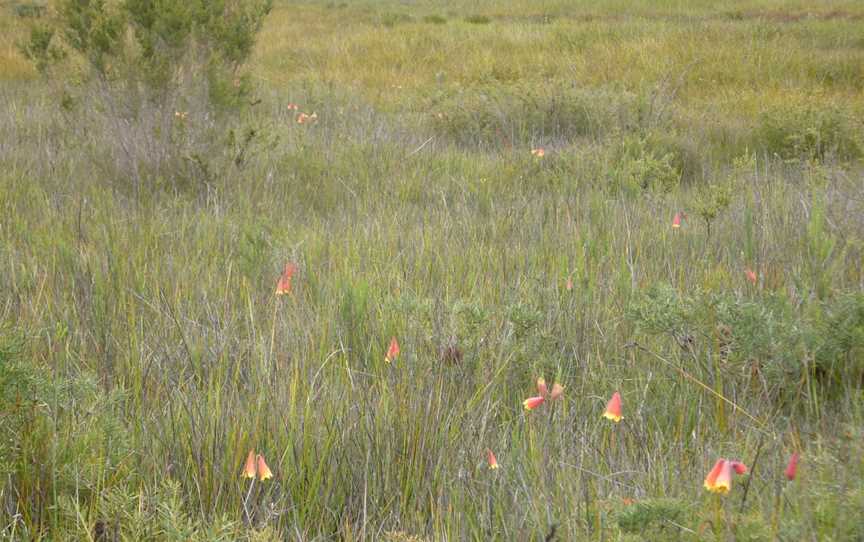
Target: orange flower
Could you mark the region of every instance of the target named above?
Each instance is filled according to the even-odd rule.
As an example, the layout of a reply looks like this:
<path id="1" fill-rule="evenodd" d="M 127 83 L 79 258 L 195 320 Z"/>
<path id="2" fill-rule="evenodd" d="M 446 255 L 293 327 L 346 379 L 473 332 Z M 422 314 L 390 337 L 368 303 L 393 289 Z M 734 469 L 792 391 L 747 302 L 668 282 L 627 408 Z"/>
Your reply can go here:
<path id="1" fill-rule="evenodd" d="M 787 466 L 784 473 L 787 480 L 791 481 L 795 480 L 797 474 L 797 470 L 798 462 L 800 457 L 798 453 L 793 453 L 790 458 Z"/>
<path id="2" fill-rule="evenodd" d="M 296 272 L 297 268 L 292 262 L 286 263 L 286 264 L 282 274 L 277 284 L 276 295 L 282 295 L 290 293 L 291 289 L 291 280 L 294 273 Z"/>
<path id="3" fill-rule="evenodd" d="M 543 404 L 546 399 L 542 396 L 537 396 L 535 397 L 531 397 L 523 401 L 523 405 L 526 410 L 532 410 Z"/>
<path id="4" fill-rule="evenodd" d="M 542 147 L 540 148 L 536 148 L 531 150 L 531 154 L 536 157 L 541 158 L 545 156 L 545 151 Z"/>
<path id="5" fill-rule="evenodd" d="M 683 217 L 682 213 L 678 212 L 673 216 L 672 228 L 680 228 L 682 219 Z"/>
<path id="6" fill-rule="evenodd" d="M 397 340 L 395 336 L 392 338 L 385 357 L 385 361 L 389 363 L 393 361 L 399 356 L 400 352 L 400 348 Z"/>
<path id="7" fill-rule="evenodd" d="M 710 492 L 722 494 L 728 494 L 731 489 L 733 471 L 738 474 L 743 474 L 747 472 L 747 466 L 738 461 L 731 461 L 721 458 L 716 463 L 705 479 L 704 486 Z"/>
<path id="8" fill-rule="evenodd" d="M 254 479 L 257 473 L 256 469 L 255 454 L 254 450 L 250 450 L 245 463 L 241 476 L 244 478 Z"/>
<path id="9" fill-rule="evenodd" d="M 300 113 L 297 117 L 296 122 L 299 124 L 303 124 L 309 121 L 310 116 L 305 113 Z"/>
<path id="10" fill-rule="evenodd" d="M 293 103 L 290 103 L 286 106 L 288 110 L 298 111 L 297 110 L 299 109 L 298 105 Z"/>
<path id="11" fill-rule="evenodd" d="M 259 481 L 263 481 L 274 477 L 266 462 L 263 456 L 259 454 L 257 457 L 257 465 L 258 475 Z"/>
<path id="12" fill-rule="evenodd" d="M 571 291 L 573 288 L 573 282 L 572 277 L 570 277 L 568 276 L 565 286 L 565 287 L 567 291 Z"/>
<path id="13" fill-rule="evenodd" d="M 489 469 L 498 469 L 499 467 L 497 460 L 494 454 L 488 447 L 486 451 L 487 453 L 487 458 Z"/>
<path id="14" fill-rule="evenodd" d="M 749 268 L 745 268 L 745 275 L 747 279 L 750 283 L 755 285 L 757 282 L 757 276 L 755 272 Z"/>
<path id="15" fill-rule="evenodd" d="M 557 383 L 553 384 L 552 390 L 550 395 L 550 399 L 553 400 L 557 399 L 563 394 L 564 388 L 561 384 L 556 382 Z"/>
<path id="16" fill-rule="evenodd" d="M 537 381 L 537 388 L 538 392 L 540 395 L 545 397 L 547 395 L 548 391 L 547 385 L 544 378 L 540 377 Z"/>
<path id="17" fill-rule="evenodd" d="M 732 468 L 730 463 L 724 459 L 719 459 L 706 477 L 704 482 L 704 486 L 708 491 L 716 493 L 724 494 L 728 493 L 731 488 L 731 478 Z"/>
<path id="18" fill-rule="evenodd" d="M 605 412 L 603 414 L 604 417 L 616 423 L 620 422 L 623 417 L 622 414 L 622 406 L 621 397 L 619 392 L 615 392 L 607 404 Z"/>

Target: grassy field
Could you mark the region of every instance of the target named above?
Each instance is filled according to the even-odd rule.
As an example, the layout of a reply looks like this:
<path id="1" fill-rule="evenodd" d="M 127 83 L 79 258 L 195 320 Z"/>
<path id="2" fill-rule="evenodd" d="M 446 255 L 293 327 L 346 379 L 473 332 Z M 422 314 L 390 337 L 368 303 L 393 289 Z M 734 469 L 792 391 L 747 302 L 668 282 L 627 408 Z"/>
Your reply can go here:
<path id="1" fill-rule="evenodd" d="M 700 0 L 276 2 L 247 66 L 256 100 L 238 116 L 220 122 L 180 100 L 165 127 L 123 124 L 100 104 L 98 88 L 76 85 L 76 66 L 41 77 L 16 47 L 34 20 L 18 1 L 0 3 L 0 536 L 15 540 L 590 540 L 855 541 L 864 539 L 864 5 L 860 1 Z M 725 495 L 707 492 L 702 483 L 718 458 L 743 461 L 748 467 Z M 564 385 L 563 395 L 529 411 L 522 407 L 540 377 Z M 251 482 L 240 475 L 250 449 L 264 456 L 274 477 Z M 288 295 L 273 295 L 287 262 L 297 265 Z M 614 392 L 624 401 L 620 424 L 602 416 Z M 794 481 L 783 476 L 791 454 L 802 458 Z M 398 358 L 384 361 L 392 336 L 401 344 Z M 500 468 L 488 468 L 487 449 L 495 453 Z"/>

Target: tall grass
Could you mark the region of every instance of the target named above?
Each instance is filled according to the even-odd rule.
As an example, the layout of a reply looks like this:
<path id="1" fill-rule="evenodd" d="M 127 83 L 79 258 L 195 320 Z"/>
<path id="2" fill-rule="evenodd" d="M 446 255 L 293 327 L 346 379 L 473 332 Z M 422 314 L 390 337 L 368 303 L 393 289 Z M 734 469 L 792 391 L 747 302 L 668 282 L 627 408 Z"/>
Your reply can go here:
<path id="1" fill-rule="evenodd" d="M 199 157 L 212 173 L 206 186 L 155 180 L 149 193 L 136 193 L 126 164 L 111 153 L 100 116 L 84 99 L 64 110 L 48 84 L 5 80 L 0 89 L 0 376 L 2 534 L 13 539 L 156 540 L 423 540 L 460 539 L 537 540 L 856 540 L 864 536 L 862 396 L 864 194 L 860 181 L 861 74 L 852 67 L 863 51 L 849 39 L 857 5 L 837 1 L 818 13 L 849 13 L 787 22 L 805 8 L 758 1 L 716 14 L 706 3 L 640 2 L 623 15 L 613 6 L 486 2 L 470 5 L 425 2 L 411 10 L 395 4 L 284 4 L 274 13 L 260 41 L 255 68 L 261 101 L 224 130 L 256 133 L 240 164 L 234 147 Z M 701 483 L 717 457 L 741 458 L 751 469 L 724 499 L 706 492 Z M 693 210 L 709 184 L 731 187 L 732 200 L 707 229 Z M 539 376 L 565 384 L 564 398 L 527 413 L 521 406 Z M 239 474 L 249 449 L 265 455 L 275 477 L 252 485 Z M 804 51 L 812 41 L 843 75 L 830 81 Z M 614 391 L 624 396 L 624 421 L 616 425 L 600 416 Z M 284 262 L 298 264 L 291 295 L 273 295 Z M 781 471 L 793 449 L 803 454 L 799 480 L 786 483 Z M 383 356 L 393 335 L 401 343 L 401 357 L 388 365 Z M 298 124 L 289 102 L 318 115 L 317 122 Z M 172 128 L 197 130 L 193 110 Z M 493 449 L 502 468 L 487 469 L 485 449 Z M 672 216 L 688 210 L 681 229 L 671 229 Z M 734 47 L 746 38 L 754 44 L 749 56 Z M 548 151 L 541 160 L 529 152 L 540 145 Z M 558 16 L 547 23 L 530 17 L 544 13 Z M 422 22 L 437 13 L 447 22 Z"/>

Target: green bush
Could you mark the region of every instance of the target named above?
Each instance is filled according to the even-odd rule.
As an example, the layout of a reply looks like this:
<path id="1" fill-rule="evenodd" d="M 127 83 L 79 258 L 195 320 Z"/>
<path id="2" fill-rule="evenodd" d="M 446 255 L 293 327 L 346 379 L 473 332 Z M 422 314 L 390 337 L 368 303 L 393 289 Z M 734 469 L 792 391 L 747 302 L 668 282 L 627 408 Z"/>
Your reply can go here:
<path id="1" fill-rule="evenodd" d="M 430 24 L 446 24 L 447 20 L 446 17 L 439 15 L 434 14 L 428 15 L 423 17 L 423 22 Z"/>
<path id="2" fill-rule="evenodd" d="M 198 68 L 212 86 L 233 81 L 239 69 L 251 53 L 255 36 L 271 6 L 271 0 L 221 0 L 217 2 L 187 2 L 180 0 L 165 0 L 157 3 L 147 0 L 125 0 L 119 3 L 110 3 L 103 0 L 65 0 L 60 4 L 57 28 L 64 38 L 64 44 L 84 57 L 95 74 L 109 81 L 126 78 L 135 78 L 146 83 L 156 99 L 177 81 L 178 73 L 187 69 Z"/>
<path id="3" fill-rule="evenodd" d="M 16 3 L 14 7 L 14 11 L 17 16 L 23 18 L 40 18 L 44 16 L 47 10 L 46 4 L 34 2 L 22 2 L 20 3 Z"/>
<path id="4" fill-rule="evenodd" d="M 700 217 L 705 224 L 707 235 L 710 236 L 711 232 L 711 227 L 715 219 L 725 211 L 731 203 L 732 199 L 733 187 L 730 181 L 725 183 L 713 183 L 700 185 L 691 205 L 693 211 L 696 216 Z"/>
<path id="5" fill-rule="evenodd" d="M 793 384 L 799 380 L 804 369 L 802 362 L 804 358 L 803 337 L 804 331 L 801 326 L 800 316 L 795 313 L 785 298 L 773 294 L 754 301 L 738 299 L 726 294 L 707 298 L 703 329 L 708 332 L 711 318 L 716 318 L 716 328 L 723 330 L 722 334 L 714 333 L 723 344 L 719 354 L 730 371 L 740 379 L 745 380 L 758 376 L 764 378 L 774 396 L 780 396 L 784 390 L 794 390 Z"/>
<path id="6" fill-rule="evenodd" d="M 680 538 L 680 532 L 676 527 L 689 512 L 687 503 L 677 499 L 647 499 L 628 506 L 617 512 L 615 518 L 620 529 L 626 533 L 639 534 L 645 539 L 656 540 L 674 540 Z"/>
<path id="7" fill-rule="evenodd" d="M 681 182 L 697 182 L 703 180 L 704 149 L 699 142 L 694 140 L 692 135 L 687 136 L 663 130 L 665 131 L 649 132 L 644 136 L 645 144 L 654 156 L 660 156 L 667 157 L 672 168 L 680 173 Z"/>
<path id="8" fill-rule="evenodd" d="M 101 492 L 110 486 L 123 487 L 134 479 L 129 466 L 132 449 L 131 439 L 117 412 L 117 407 L 122 398 L 118 392 L 107 393 L 98 386 L 94 377 L 87 373 L 68 375 L 49 371 L 25 359 L 23 338 L 8 332 L 0 332 L 0 426 L 0 470 L 3 476 L 2 489 L 3 500 L 0 515 L 5 526 L 9 523 L 8 513 L 17 511 L 22 530 L 35 536 L 42 528 L 61 520 L 56 514 L 61 499 L 73 500 L 79 507 L 89 507 L 97 501 Z"/>
<path id="9" fill-rule="evenodd" d="M 226 127 L 250 101 L 251 85 L 242 68 L 252 51 L 256 34 L 271 7 L 271 0 L 221 0 L 217 2 L 164 0 L 157 3 L 147 0 L 125 0 L 119 3 L 102 0 L 63 0 L 52 23 L 32 27 L 29 41 L 22 46 L 22 51 L 47 78 L 82 82 L 64 90 L 62 103 L 80 116 L 75 122 L 104 138 L 92 144 L 92 157 L 114 186 L 133 189 L 136 198 L 155 187 L 192 188 L 202 193 L 212 192 L 217 177 L 232 169 L 220 161 L 229 156 L 239 140 Z M 54 67 L 65 58 L 74 58 L 84 69 L 82 78 L 68 78 Z"/>
<path id="10" fill-rule="evenodd" d="M 615 160 L 616 167 L 609 173 L 611 187 L 616 190 L 622 190 L 629 193 L 641 193 L 645 192 L 662 194 L 669 193 L 681 183 L 681 172 L 675 167 L 673 154 L 658 154 L 643 137 L 626 137 L 617 150 Z"/>
<path id="11" fill-rule="evenodd" d="M 719 359 L 722 370 L 733 385 L 749 385 L 757 381 L 770 398 L 782 400 L 793 394 L 810 368 L 807 360 L 812 360 L 825 398 L 834 397 L 842 384 L 859 385 L 864 377 L 864 294 L 849 294 L 825 301 L 817 300 L 805 307 L 795 308 L 784 295 L 772 294 L 753 299 L 743 299 L 728 293 L 723 294 L 698 292 L 686 296 L 669 285 L 661 283 L 653 286 L 631 301 L 627 317 L 634 323 L 637 333 L 671 338 L 678 346 L 687 347 L 687 341 L 695 347 L 694 351 L 710 352 Z"/>
<path id="12" fill-rule="evenodd" d="M 652 286 L 630 304 L 628 311 L 629 318 L 635 323 L 637 331 L 653 335 L 666 334 L 674 336 L 682 336 L 691 332 L 694 301 L 690 298 L 677 292 L 671 285 L 664 283 L 659 283 Z"/>
<path id="13" fill-rule="evenodd" d="M 787 159 L 818 160 L 822 161 L 832 158 L 843 160 L 853 160 L 862 156 L 862 123 L 846 110 L 835 106 L 821 107 L 791 104 L 787 106 L 772 108 L 762 114 L 755 132 L 754 146 L 774 155 Z"/>
<path id="14" fill-rule="evenodd" d="M 492 21 L 489 17 L 482 15 L 470 15 L 465 17 L 465 21 L 471 24 L 479 24 L 483 25 L 488 24 Z"/>
<path id="15" fill-rule="evenodd" d="M 818 373 L 830 382 L 853 385 L 864 377 L 864 294 L 850 293 L 831 301 L 820 304 L 819 308 L 813 311 L 807 337 L 809 347 L 812 351 Z"/>

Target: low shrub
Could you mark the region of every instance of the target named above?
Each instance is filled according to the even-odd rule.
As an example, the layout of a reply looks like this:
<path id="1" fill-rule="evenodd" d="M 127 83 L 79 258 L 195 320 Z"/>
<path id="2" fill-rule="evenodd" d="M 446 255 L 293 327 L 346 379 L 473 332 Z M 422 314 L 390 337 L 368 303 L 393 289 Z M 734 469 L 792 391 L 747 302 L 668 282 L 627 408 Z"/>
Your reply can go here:
<path id="1" fill-rule="evenodd" d="M 661 154 L 651 147 L 643 137 L 630 136 L 625 138 L 616 150 L 614 162 L 615 166 L 609 173 L 609 186 L 616 191 L 621 190 L 627 193 L 655 193 L 662 194 L 669 193 L 681 183 L 681 172 L 675 167 L 673 155 L 669 153 Z"/>
<path id="2" fill-rule="evenodd" d="M 3 525 L 8 525 L 10 517 L 20 527 L 19 531 L 37 537 L 39 529 L 61 520 L 56 511 L 62 500 L 74 501 L 77 507 L 91 507 L 98 501 L 103 490 L 113 487 L 125 487 L 135 479 L 131 466 L 132 440 L 116 410 L 123 398 L 119 392 L 104 393 L 93 375 L 87 373 L 65 374 L 57 370 L 47 370 L 28 360 L 25 353 L 23 337 L 8 331 L 0 331 L 0 409 L 4 414 L 0 419 L 0 469 L 3 475 L 3 486 L 0 516 L 4 517 Z"/>
<path id="3" fill-rule="evenodd" d="M 430 111 L 431 129 L 441 137 L 459 145 L 490 146 L 508 146 L 527 145 L 534 141 L 569 140 L 580 138 L 596 138 L 623 128 L 636 125 L 637 112 L 634 96 L 610 90 L 592 90 L 569 87 L 565 88 L 551 86 L 486 84 L 472 89 L 449 92 L 432 97 L 426 109 Z"/>
<path id="4" fill-rule="evenodd" d="M 465 17 L 465 21 L 471 24 L 476 24 L 483 25 L 488 24 L 492 21 L 490 18 L 484 15 L 470 15 Z"/>
<path id="5" fill-rule="evenodd" d="M 753 147 L 762 149 L 768 153 L 786 159 L 816 160 L 823 161 L 831 159 L 850 160 L 862 157 L 862 144 L 861 135 L 864 131 L 861 120 L 856 118 L 848 110 L 834 106 L 822 106 L 790 104 L 771 108 L 760 116 L 758 125 L 753 135 Z"/>
<path id="6" fill-rule="evenodd" d="M 829 399 L 842 396 L 846 386 L 861 385 L 864 372 L 864 295 L 847 294 L 796 309 L 782 294 L 767 294 L 751 299 L 743 299 L 732 294 L 699 292 L 687 296 L 667 284 L 657 284 L 638 296 L 629 306 L 628 317 L 635 324 L 637 333 L 668 337 L 688 355 L 709 356 L 718 359 L 727 381 L 736 386 L 757 385 L 771 399 L 784 402 L 793 397 L 809 372 L 818 379 L 822 396 Z M 700 359 L 704 368 L 709 366 L 708 359 Z"/>
<path id="7" fill-rule="evenodd" d="M 423 17 L 423 22 L 430 24 L 446 24 L 447 20 L 446 17 L 439 15 L 433 14 L 431 15 L 427 15 Z"/>

